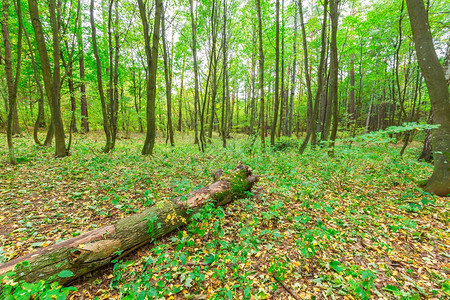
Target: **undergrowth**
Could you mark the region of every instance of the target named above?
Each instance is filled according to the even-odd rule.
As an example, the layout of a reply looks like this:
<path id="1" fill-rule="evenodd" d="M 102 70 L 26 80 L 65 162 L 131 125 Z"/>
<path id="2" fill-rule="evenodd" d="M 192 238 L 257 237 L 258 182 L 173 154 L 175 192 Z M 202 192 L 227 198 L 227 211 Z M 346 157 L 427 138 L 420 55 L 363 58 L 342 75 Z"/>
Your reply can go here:
<path id="1" fill-rule="evenodd" d="M 54 160 L 51 149 L 30 146 L 29 140 L 15 139 L 21 164 L 14 167 L 5 164 L 0 172 L 0 197 L 2 204 L 0 219 L 0 259 L 5 261 L 57 241 L 75 236 L 136 212 L 163 199 L 185 194 L 211 182 L 211 174 L 217 169 L 232 170 L 239 161 L 252 167 L 254 173 L 260 175 L 260 182 L 247 196 L 224 207 L 205 206 L 186 227 L 160 240 L 154 241 L 150 250 L 134 261 L 120 261 L 115 264 L 113 273 L 88 284 L 79 285 L 72 296 L 81 297 L 86 291 L 100 299 L 110 298 L 135 299 L 155 298 L 262 299 L 270 298 L 287 299 L 293 294 L 305 299 L 350 297 L 362 299 L 380 298 L 409 299 L 431 298 L 442 299 L 450 295 L 449 268 L 449 204 L 446 198 L 437 198 L 418 188 L 416 182 L 430 177 L 431 165 L 416 160 L 421 146 L 410 146 L 403 157 L 399 157 L 400 148 L 386 143 L 377 145 L 371 140 L 354 141 L 350 147 L 345 143 L 338 143 L 334 157 L 330 157 L 326 148 L 321 148 L 298 155 L 298 140 L 281 139 L 273 150 L 269 147 L 262 153 L 259 142 L 244 138 L 233 138 L 225 150 L 216 139 L 202 154 L 190 139 L 179 141 L 174 148 L 158 143 L 153 157 L 142 157 L 139 152 L 143 137 L 136 136 L 118 141 L 116 150 L 109 154 L 100 154 L 102 136 L 77 136 L 71 157 Z M 0 156 L 6 157 L 6 148 L 0 148 Z"/>

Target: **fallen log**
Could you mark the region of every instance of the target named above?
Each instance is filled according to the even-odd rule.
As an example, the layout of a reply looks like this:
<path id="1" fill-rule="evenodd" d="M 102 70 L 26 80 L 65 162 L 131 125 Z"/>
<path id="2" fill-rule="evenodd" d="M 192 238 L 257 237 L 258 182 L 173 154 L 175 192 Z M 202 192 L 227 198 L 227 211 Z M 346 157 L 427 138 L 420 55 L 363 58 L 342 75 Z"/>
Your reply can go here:
<path id="1" fill-rule="evenodd" d="M 57 281 L 61 284 L 67 283 L 85 274 L 110 263 L 116 258 L 174 230 L 187 223 L 190 217 L 194 214 L 206 203 L 210 201 L 217 205 L 224 205 L 237 198 L 245 197 L 245 191 L 249 191 L 257 181 L 258 177 L 252 174 L 252 168 L 239 164 L 231 175 L 224 176 L 221 170 L 215 172 L 214 177 L 215 182 L 207 186 L 192 192 L 188 195 L 178 197 L 172 200 L 164 200 L 138 214 L 119 220 L 116 224 L 103 227 L 83 234 L 77 237 L 52 245 L 0 265 L 0 276 L 8 273 L 8 278 L 18 281 L 35 282 L 41 280 Z M 69 277 L 62 277 L 54 276 L 65 270 L 70 270 L 64 274 L 74 274 Z"/>

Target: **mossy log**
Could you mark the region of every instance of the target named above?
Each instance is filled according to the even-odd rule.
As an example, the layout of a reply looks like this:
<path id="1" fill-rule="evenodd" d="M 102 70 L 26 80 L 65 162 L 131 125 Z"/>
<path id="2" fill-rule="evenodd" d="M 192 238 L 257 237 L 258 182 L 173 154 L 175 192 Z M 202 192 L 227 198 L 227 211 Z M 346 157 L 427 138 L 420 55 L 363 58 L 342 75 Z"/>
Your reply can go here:
<path id="1" fill-rule="evenodd" d="M 223 177 L 223 172 L 219 171 L 214 174 L 215 182 L 191 193 L 171 200 L 164 200 L 138 214 L 119 220 L 116 224 L 103 227 L 83 234 L 79 236 L 44 248 L 0 265 L 0 276 L 12 271 L 8 276 L 15 281 L 35 282 L 41 280 L 57 281 L 61 284 L 68 283 L 76 278 L 110 263 L 125 253 L 128 253 L 147 243 L 164 235 L 187 223 L 190 217 L 206 203 L 211 201 L 217 205 L 224 205 L 235 199 L 245 197 L 245 191 L 249 191 L 257 180 L 257 176 L 252 174 L 251 168 L 239 164 L 231 175 Z M 64 270 L 69 270 L 74 274 L 70 277 L 61 278 L 53 276 Z"/>

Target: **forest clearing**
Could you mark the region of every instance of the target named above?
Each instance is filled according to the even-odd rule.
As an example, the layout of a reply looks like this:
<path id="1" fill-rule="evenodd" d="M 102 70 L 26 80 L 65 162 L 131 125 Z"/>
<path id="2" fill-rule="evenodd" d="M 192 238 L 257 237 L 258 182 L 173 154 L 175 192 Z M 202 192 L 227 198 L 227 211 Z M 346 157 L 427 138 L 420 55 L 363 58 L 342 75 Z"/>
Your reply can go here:
<path id="1" fill-rule="evenodd" d="M 0 300 L 95 299 L 441 299 L 450 298 L 450 0 L 136 0 L 1 0 L 0 100 Z"/>

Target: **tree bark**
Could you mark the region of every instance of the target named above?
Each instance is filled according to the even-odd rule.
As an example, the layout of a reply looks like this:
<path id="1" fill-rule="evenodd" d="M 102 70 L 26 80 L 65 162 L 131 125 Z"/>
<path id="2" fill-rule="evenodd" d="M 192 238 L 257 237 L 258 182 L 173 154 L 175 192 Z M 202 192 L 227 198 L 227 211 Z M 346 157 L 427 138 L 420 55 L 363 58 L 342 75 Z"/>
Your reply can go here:
<path id="1" fill-rule="evenodd" d="M 280 63 L 279 58 L 280 47 L 279 34 L 280 4 L 279 0 L 277 0 L 276 3 L 276 44 L 275 48 L 276 52 L 275 63 L 275 97 L 274 110 L 272 126 L 271 131 L 271 137 L 270 141 L 272 148 L 275 144 L 275 140 L 277 125 L 278 116 L 278 112 L 280 104 L 279 95 L 279 68 Z"/>
<path id="2" fill-rule="evenodd" d="M 19 26 L 18 47 L 17 58 L 16 73 L 15 80 L 13 75 L 12 56 L 11 44 L 8 21 L 9 17 L 9 0 L 3 0 L 2 3 L 1 25 L 3 41 L 5 52 L 4 61 L 5 59 L 5 70 L 7 83 L 8 99 L 8 105 L 7 132 L 8 156 L 10 163 L 15 165 L 17 162 L 14 152 L 14 147 L 12 138 L 13 134 L 14 112 L 18 113 L 16 109 L 17 105 L 17 87 L 20 76 L 21 55 L 22 41 L 22 26 Z M 21 6 L 19 1 L 18 6 L 18 13 Z M 21 13 L 19 17 L 21 17 Z"/>
<path id="3" fill-rule="evenodd" d="M 424 78 L 427 86 L 431 102 L 433 121 L 434 124 L 440 124 L 439 128 L 434 130 L 432 136 L 432 145 L 434 152 L 434 169 L 432 177 L 427 181 L 426 190 L 440 196 L 445 196 L 450 194 L 450 106 L 449 91 L 444 71 L 439 61 L 434 48 L 433 41 L 423 0 L 406 0 L 415 46 L 417 58 Z"/>
<path id="4" fill-rule="evenodd" d="M 182 129 L 182 115 L 183 117 L 182 110 L 183 98 L 184 80 L 185 62 L 185 57 L 183 57 L 183 61 L 181 73 L 181 80 L 179 97 L 178 106 L 178 124 L 177 129 L 180 133 Z"/>
<path id="5" fill-rule="evenodd" d="M 44 119 L 44 93 L 42 85 L 40 80 L 35 58 L 34 54 L 34 50 L 31 43 L 29 36 L 22 23 L 22 25 L 24 34 L 26 38 L 30 57 L 32 64 L 34 78 L 39 91 L 38 110 L 38 114 L 36 120 L 34 124 L 33 135 L 34 140 L 37 145 L 42 145 L 38 137 L 38 132 L 39 128 L 42 124 L 42 120 Z"/>
<path id="6" fill-rule="evenodd" d="M 60 15 L 60 11 L 56 6 L 55 0 L 49 0 L 49 4 L 50 22 L 52 31 L 53 61 L 53 73 L 51 67 L 47 49 L 45 37 L 39 15 L 38 5 L 36 0 L 28 0 L 29 6 L 29 12 L 36 38 L 36 42 L 41 61 L 41 65 L 46 93 L 49 100 L 51 113 L 53 130 L 55 138 L 55 153 L 57 157 L 64 157 L 68 155 L 65 145 L 65 138 L 64 127 L 61 114 L 60 91 L 61 93 L 60 56 L 60 45 L 59 28 L 57 19 Z"/>
<path id="7" fill-rule="evenodd" d="M 423 160 L 429 163 L 431 163 L 433 159 L 432 150 L 432 143 L 431 138 L 432 136 L 431 129 L 427 129 L 426 131 L 425 129 L 425 137 L 423 147 L 419 160 Z M 432 115 L 430 110 L 428 121 L 428 124 L 433 124 Z"/>
<path id="8" fill-rule="evenodd" d="M 338 103 L 338 63 L 337 40 L 337 32 L 338 28 L 339 12 L 338 7 L 340 0 L 330 0 L 330 8 L 331 30 L 330 57 L 330 64 L 329 99 L 332 106 L 332 115 L 333 119 L 330 139 L 331 139 L 332 152 L 334 147 L 337 134 L 339 118 Z"/>
<path id="9" fill-rule="evenodd" d="M 312 99 L 311 78 L 309 64 L 309 57 L 307 47 L 306 32 L 302 4 L 302 0 L 298 0 L 298 9 L 300 17 L 300 22 L 302 35 L 302 39 L 304 56 L 304 62 L 305 76 L 307 88 L 307 135 L 310 131 L 311 125 L 310 113 L 312 105 Z"/>
<path id="10" fill-rule="evenodd" d="M 156 76 L 158 56 L 159 37 L 162 9 L 163 4 L 162 0 L 156 0 L 155 4 L 156 8 L 155 13 L 155 21 L 153 31 L 153 35 L 152 48 L 150 48 L 150 41 L 149 28 L 147 18 L 147 11 L 143 0 L 138 0 L 140 14 L 144 31 L 145 49 L 147 60 L 147 65 L 149 72 L 149 76 L 147 82 L 147 109 L 146 113 L 147 117 L 147 132 L 146 137 L 142 151 L 142 155 L 152 155 L 156 136 L 156 84 Z"/>
<path id="11" fill-rule="evenodd" d="M 297 43 L 296 45 L 297 37 L 297 14 L 295 11 L 294 16 L 294 30 L 293 53 L 293 59 L 291 77 L 291 85 L 290 96 L 289 101 L 288 116 L 287 136 L 290 137 L 292 136 L 293 126 L 293 118 L 294 102 L 295 90 L 297 71 L 296 72 L 297 62 Z"/>
<path id="12" fill-rule="evenodd" d="M 172 147 L 175 145 L 174 141 L 174 137 L 172 121 L 172 74 L 170 68 L 171 62 L 169 61 L 168 50 L 166 41 L 165 28 L 165 13 L 163 10 L 162 17 L 161 32 L 162 36 L 163 50 L 164 65 L 164 69 L 166 88 L 167 111 L 168 125 L 168 136 L 170 143 Z"/>
<path id="13" fill-rule="evenodd" d="M 51 276 L 65 270 L 73 271 L 74 276 L 67 278 L 59 278 L 53 279 L 62 284 L 69 282 L 89 272 L 108 264 L 113 260 L 130 252 L 166 234 L 187 223 L 190 218 L 204 205 L 211 202 L 218 206 L 227 204 L 235 199 L 245 197 L 245 192 L 250 190 L 257 181 L 258 177 L 252 174 L 251 168 L 239 164 L 231 175 L 227 177 L 223 176 L 223 172 L 219 169 L 214 175 L 215 182 L 203 188 L 196 190 L 185 196 L 181 196 L 171 200 L 164 200 L 138 214 L 119 220 L 116 224 L 106 226 L 65 241 L 47 247 L 0 265 L 0 275 L 4 274 L 17 268 L 13 277 L 15 281 L 23 280 L 27 282 L 33 282 L 47 279 Z M 18 265 L 24 261 L 28 261 L 29 266 Z"/>
<path id="14" fill-rule="evenodd" d="M 90 132 L 89 131 L 88 110 L 86 94 L 85 73 L 84 53 L 83 44 L 82 31 L 81 22 L 81 18 L 79 18 L 78 21 L 79 22 L 78 27 L 77 36 L 76 34 L 79 54 L 79 58 L 80 80 L 80 91 L 81 95 L 80 99 L 81 121 L 81 126 L 84 133 Z M 81 3 L 77 4 L 81 6 Z"/>
<path id="15" fill-rule="evenodd" d="M 194 68 L 194 79 L 195 83 L 194 100 L 194 115 L 195 113 L 194 122 L 194 130 L 195 138 L 194 143 L 199 145 L 198 130 L 198 123 L 199 101 L 199 79 L 197 57 L 197 52 L 196 29 L 196 23 L 194 19 L 193 0 L 190 0 L 190 15 L 191 23 L 192 45 L 192 49 Z"/>
<path id="16" fill-rule="evenodd" d="M 106 144 L 103 150 L 107 154 L 111 149 L 111 135 L 108 115 L 103 85 L 102 78 L 102 69 L 100 57 L 98 52 L 97 41 L 97 37 L 95 24 L 94 17 L 94 0 L 91 0 L 90 7 L 90 21 L 92 33 L 92 43 L 96 64 L 96 71 L 97 85 L 100 98 L 101 102 L 103 122 L 103 126 L 105 133 L 106 140 Z"/>
<path id="17" fill-rule="evenodd" d="M 265 123 L 264 116 L 265 116 L 264 105 L 264 57 L 262 37 L 262 24 L 261 9 L 260 0 L 256 0 L 256 4 L 258 23 L 259 50 L 259 72 L 260 106 L 260 135 L 261 139 L 262 149 L 264 152 L 265 144 Z"/>
<path id="18" fill-rule="evenodd" d="M 300 147 L 299 154 L 303 154 L 310 138 L 310 136 L 312 141 L 311 144 L 314 148 L 315 145 L 317 124 L 319 115 L 320 97 L 322 92 L 323 80 L 323 74 L 325 57 L 326 51 L 326 33 L 327 29 L 326 26 L 328 17 L 327 12 L 328 0 L 325 0 L 323 5 L 324 7 L 324 13 L 322 26 L 321 41 L 321 55 L 318 70 L 318 85 L 315 97 L 313 112 L 311 119 L 311 124 L 310 129 L 307 133 L 305 139 Z M 305 39 L 303 16 L 302 19 L 302 30 Z M 304 41 L 304 48 L 306 45 L 306 41 Z M 299 5 L 301 8 L 301 3 Z M 305 53 L 307 52 L 305 48 Z M 305 64 L 306 67 L 306 61 Z"/>

